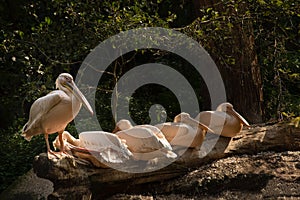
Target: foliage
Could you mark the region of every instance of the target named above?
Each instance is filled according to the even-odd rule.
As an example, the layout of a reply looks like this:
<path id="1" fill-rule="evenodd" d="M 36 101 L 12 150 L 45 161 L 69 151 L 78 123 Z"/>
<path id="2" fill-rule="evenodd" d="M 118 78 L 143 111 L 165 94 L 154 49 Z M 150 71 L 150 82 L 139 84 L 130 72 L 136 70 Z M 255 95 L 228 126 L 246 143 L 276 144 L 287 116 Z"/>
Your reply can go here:
<path id="1" fill-rule="evenodd" d="M 246 46 L 242 49 L 237 48 L 234 43 L 232 38 L 236 35 L 250 35 L 254 33 L 255 51 L 257 55 L 262 77 L 264 100 L 264 118 L 266 121 L 272 118 L 283 119 L 290 119 L 300 115 L 300 100 L 299 96 L 300 86 L 300 50 L 300 30 L 300 6 L 299 2 L 274 0 L 256 0 L 242 1 L 244 0 L 228 1 L 225 0 L 221 2 L 201 9 L 199 18 L 189 25 L 179 29 L 198 40 L 210 54 L 215 55 L 214 60 L 223 67 L 243 73 L 243 69 L 237 69 L 233 68 L 236 62 L 234 54 L 238 55 L 248 47 Z M 240 29 L 235 29 L 234 24 L 239 24 Z M 220 4 L 222 4 L 222 9 L 219 8 Z M 245 32 L 251 30 L 254 32 Z"/>
<path id="2" fill-rule="evenodd" d="M 1 192 L 10 183 L 15 180 L 16 177 L 22 175 L 32 167 L 32 158 L 38 153 L 39 153 L 41 148 L 46 148 L 45 145 L 43 135 L 33 138 L 30 143 L 21 138 L 20 134 L 18 133 L 20 125 L 24 121 L 17 121 L 17 123 L 9 129 L 0 131 L 1 136 L 0 145 L 0 150 L 2 153 L 2 159 L 0 160 L 0 164 L 1 184 L 0 188 Z"/>
<path id="3" fill-rule="evenodd" d="M 299 41 L 300 37 L 300 2 L 284 1 L 277 0 L 275 1 L 258 1 L 258 6 L 252 8 L 255 10 L 253 17 L 255 20 L 255 26 L 257 49 L 259 60 L 262 70 L 262 74 L 264 81 L 264 92 L 267 110 L 266 111 L 266 119 L 277 115 L 289 118 L 293 116 L 300 116 L 300 63 L 299 56 L 300 58 L 300 45 Z"/>

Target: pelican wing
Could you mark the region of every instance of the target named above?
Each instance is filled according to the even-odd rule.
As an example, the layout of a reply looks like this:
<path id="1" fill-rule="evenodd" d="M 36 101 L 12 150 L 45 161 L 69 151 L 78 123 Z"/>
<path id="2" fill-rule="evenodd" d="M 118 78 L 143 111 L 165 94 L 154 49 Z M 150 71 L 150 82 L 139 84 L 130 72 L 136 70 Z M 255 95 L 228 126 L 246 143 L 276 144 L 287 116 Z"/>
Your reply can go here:
<path id="1" fill-rule="evenodd" d="M 116 135 L 120 138 L 126 140 L 126 144 L 127 144 L 129 149 L 133 152 L 142 153 L 146 152 L 150 152 L 159 149 L 164 148 L 160 141 L 152 131 L 146 128 L 140 127 L 133 127 L 133 128 L 117 132 Z"/>
<path id="2" fill-rule="evenodd" d="M 30 113 L 30 117 L 39 115 L 43 115 L 50 111 L 51 109 L 61 101 L 63 97 L 62 95 L 65 95 L 63 91 L 60 91 L 59 90 L 51 92 L 45 96 L 41 97 L 34 102 L 31 108 Z"/>
<path id="3" fill-rule="evenodd" d="M 178 123 L 173 123 L 167 122 L 169 123 L 164 123 L 156 125 L 155 125 L 158 129 L 162 130 L 161 131 L 169 142 L 174 138 L 177 136 L 177 138 L 180 134 L 180 136 L 184 136 L 188 134 L 189 134 L 188 128 L 186 124 Z"/>
<path id="4" fill-rule="evenodd" d="M 144 124 L 146 125 L 139 125 L 136 127 L 142 127 L 150 129 L 158 138 L 161 143 L 165 149 L 172 150 L 172 148 L 170 144 L 164 135 L 158 127 L 150 125 Z"/>
<path id="5" fill-rule="evenodd" d="M 42 131 L 40 126 L 41 126 L 40 120 L 41 121 L 43 116 L 47 113 L 56 105 L 61 101 L 63 97 L 62 95 L 65 95 L 64 92 L 58 90 L 56 91 L 51 92 L 45 96 L 39 98 L 33 103 L 31 107 L 29 116 L 29 120 L 24 126 L 22 132 L 22 136 L 29 141 L 30 140 L 32 136 L 40 134 Z"/>
<path id="6" fill-rule="evenodd" d="M 189 147 L 192 143 L 197 133 L 197 129 L 195 129 L 188 125 L 183 123 L 173 123 L 167 122 L 169 123 L 165 123 L 156 125 L 162 132 L 171 145 L 175 145 Z"/>
<path id="7" fill-rule="evenodd" d="M 218 111 L 202 111 L 204 112 L 200 112 L 196 118 L 196 120 L 200 120 L 199 121 L 207 126 L 215 132 L 215 133 L 220 134 L 221 134 L 222 131 L 225 124 L 227 120 L 228 115 L 224 112 Z"/>
<path id="8" fill-rule="evenodd" d="M 122 163 L 127 160 L 132 156 L 132 153 L 128 150 L 126 145 L 114 134 L 102 131 L 90 131 L 88 132 L 83 132 L 79 134 L 80 146 L 81 146 L 89 150 L 90 150 L 91 154 L 97 158 L 106 162 L 113 163 Z"/>

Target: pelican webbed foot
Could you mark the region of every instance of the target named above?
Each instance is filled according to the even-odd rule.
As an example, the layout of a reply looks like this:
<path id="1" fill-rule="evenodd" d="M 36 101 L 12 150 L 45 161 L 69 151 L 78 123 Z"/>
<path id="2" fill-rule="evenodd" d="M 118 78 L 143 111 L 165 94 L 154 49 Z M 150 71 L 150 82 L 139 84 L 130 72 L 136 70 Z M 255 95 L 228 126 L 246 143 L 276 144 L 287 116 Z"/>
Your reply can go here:
<path id="1" fill-rule="evenodd" d="M 60 157 L 59 153 L 58 155 L 59 152 L 55 152 L 51 150 L 48 150 L 47 153 L 48 159 L 53 159 L 54 158 L 59 159 Z"/>
<path id="2" fill-rule="evenodd" d="M 61 151 L 57 152 L 50 150 L 47 152 L 48 158 L 49 159 L 53 159 L 53 158 L 57 159 L 61 159 L 67 157 L 72 158 L 74 157 L 65 151 Z"/>

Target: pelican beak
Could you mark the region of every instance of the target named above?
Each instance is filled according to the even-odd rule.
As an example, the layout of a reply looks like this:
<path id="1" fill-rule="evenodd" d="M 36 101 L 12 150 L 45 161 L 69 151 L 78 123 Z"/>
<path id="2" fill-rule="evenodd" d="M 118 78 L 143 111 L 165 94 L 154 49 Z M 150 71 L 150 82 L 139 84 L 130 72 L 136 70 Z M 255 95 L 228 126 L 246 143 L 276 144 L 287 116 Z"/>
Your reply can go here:
<path id="1" fill-rule="evenodd" d="M 112 133 L 115 133 L 122 130 L 117 126 L 116 126 L 114 130 L 113 129 Z"/>
<path id="2" fill-rule="evenodd" d="M 94 112 L 93 112 L 92 108 L 85 97 L 81 92 L 73 81 L 71 83 L 67 82 L 65 86 L 71 91 L 80 102 L 82 102 L 83 106 L 89 111 L 92 116 Z"/>
<path id="3" fill-rule="evenodd" d="M 198 128 L 201 128 L 203 130 L 210 131 L 208 132 L 215 133 L 214 131 L 204 124 L 196 120 L 191 118 L 192 121 L 196 124 L 198 124 Z"/>
<path id="4" fill-rule="evenodd" d="M 240 120 L 242 124 L 249 127 L 250 125 L 240 114 L 233 109 L 232 108 L 231 113 L 235 116 Z"/>
<path id="5" fill-rule="evenodd" d="M 203 129 L 212 133 L 216 133 L 214 131 L 204 124 L 200 122 L 198 122 L 199 124 L 199 128 Z"/>
<path id="6" fill-rule="evenodd" d="M 199 129 L 200 127 L 200 129 L 208 131 L 212 133 L 216 133 L 214 131 L 204 124 L 190 117 L 188 117 L 187 120 L 192 124 L 194 124 L 194 126 L 198 126 Z"/>

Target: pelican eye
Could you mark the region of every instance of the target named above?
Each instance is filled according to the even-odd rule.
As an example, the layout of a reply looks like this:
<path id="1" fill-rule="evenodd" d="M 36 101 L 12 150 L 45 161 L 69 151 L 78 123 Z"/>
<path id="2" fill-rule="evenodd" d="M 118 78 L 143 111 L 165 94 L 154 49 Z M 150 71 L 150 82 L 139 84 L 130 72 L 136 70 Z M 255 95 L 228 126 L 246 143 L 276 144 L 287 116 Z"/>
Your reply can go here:
<path id="1" fill-rule="evenodd" d="M 67 82 L 71 82 L 72 80 L 72 78 L 67 76 L 65 78 Z"/>

